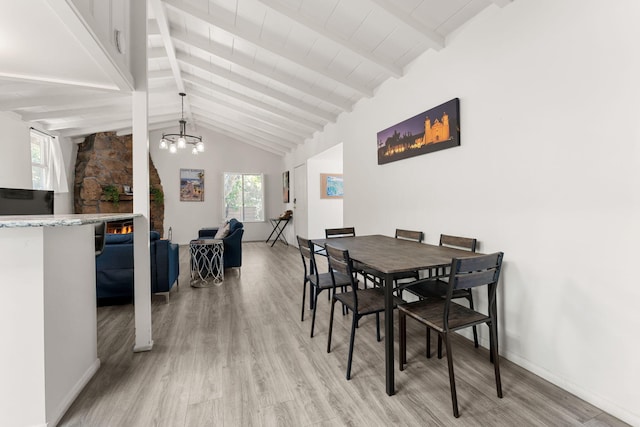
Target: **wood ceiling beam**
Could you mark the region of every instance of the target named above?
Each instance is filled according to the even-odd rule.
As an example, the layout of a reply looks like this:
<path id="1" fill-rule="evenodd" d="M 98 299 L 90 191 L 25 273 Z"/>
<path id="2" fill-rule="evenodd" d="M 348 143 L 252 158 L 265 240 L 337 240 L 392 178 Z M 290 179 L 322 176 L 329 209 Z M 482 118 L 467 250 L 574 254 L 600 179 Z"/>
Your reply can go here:
<path id="1" fill-rule="evenodd" d="M 70 128 L 63 131 L 59 132 L 60 136 L 73 138 L 76 137 L 86 136 L 98 132 L 117 132 L 124 129 L 128 129 L 132 127 L 131 118 L 127 120 L 115 121 L 101 123 L 80 128 Z M 156 123 L 170 120 L 173 116 L 168 116 L 164 117 L 148 118 L 149 125 Z"/>
<path id="2" fill-rule="evenodd" d="M 391 0 L 369 0 L 390 15 L 401 21 L 404 24 L 410 27 L 423 36 L 429 47 L 435 50 L 441 50 L 445 45 L 445 39 L 444 37 L 406 13 L 402 11 Z"/>
<path id="3" fill-rule="evenodd" d="M 281 109 L 269 104 L 239 93 L 192 75 L 190 74 L 185 74 L 184 79 L 191 83 L 227 96 L 251 106 L 252 107 L 259 108 L 285 118 L 291 118 L 305 124 L 307 126 L 319 131 L 324 128 L 325 123 L 320 123 L 300 116 L 286 110 Z"/>
<path id="4" fill-rule="evenodd" d="M 344 76 L 331 70 L 325 68 L 319 63 L 308 58 L 304 58 L 297 56 L 286 49 L 264 40 L 257 36 L 260 32 L 248 30 L 253 25 L 249 22 L 236 23 L 234 26 L 229 22 L 236 22 L 239 18 L 220 7 L 216 7 L 211 3 L 211 7 L 215 9 L 212 15 L 207 12 L 181 1 L 175 0 L 164 0 L 165 4 L 179 13 L 221 29 L 236 37 L 244 40 L 258 47 L 268 51 L 301 67 L 315 74 L 331 80 L 360 94 L 367 97 L 373 96 L 373 90 L 369 87 L 348 79 Z"/>
<path id="5" fill-rule="evenodd" d="M 276 0 L 258 0 L 274 11 L 293 21 L 298 23 L 313 31 L 320 36 L 333 41 L 340 46 L 363 59 L 380 68 L 390 75 L 397 78 L 403 76 L 403 70 L 394 64 L 388 62 L 361 48 L 351 41 L 338 35 L 338 34 L 327 30 L 315 20 L 305 16 L 294 9 L 283 4 Z"/>
<path id="6" fill-rule="evenodd" d="M 163 1 L 161 0 L 148 0 L 153 11 L 167 56 L 169 60 L 170 67 L 179 93 L 186 93 L 184 82 L 181 74 L 181 70 L 176 57 L 176 50 L 171 37 L 168 18 L 167 17 Z M 188 97 L 184 96 L 182 101 L 184 106 L 185 114 L 188 120 L 192 120 L 190 105 Z"/>
<path id="7" fill-rule="evenodd" d="M 297 146 L 297 144 L 285 142 L 277 138 L 272 135 L 251 127 L 244 124 L 239 124 L 232 120 L 228 120 L 219 116 L 199 116 L 203 121 L 206 120 L 209 124 L 214 125 L 226 130 L 235 132 L 236 134 L 241 135 L 250 140 L 255 140 L 256 138 L 275 148 L 288 151 Z"/>
<path id="8" fill-rule="evenodd" d="M 312 89 L 310 84 L 301 80 L 295 76 L 275 70 L 271 67 L 255 62 L 253 58 L 245 57 L 237 53 L 233 54 L 227 49 L 208 41 L 203 38 L 175 31 L 171 34 L 173 38 L 188 46 L 199 50 L 209 55 L 215 56 L 236 65 L 292 88 L 317 99 L 335 106 L 345 111 L 351 111 L 351 102 L 335 95 L 332 95 L 330 90 L 323 90 L 322 88 Z"/>
<path id="9" fill-rule="evenodd" d="M 285 118 L 275 115 L 270 112 L 264 112 L 263 110 L 249 109 L 243 107 L 232 103 L 220 98 L 216 98 L 202 93 L 195 92 L 193 97 L 212 104 L 228 109 L 233 110 L 237 112 L 253 119 L 268 123 L 278 123 L 281 127 L 285 127 L 293 134 L 303 139 L 307 138 L 309 134 L 315 131 L 315 129 L 301 125 L 300 123 L 290 118 Z"/>
<path id="10" fill-rule="evenodd" d="M 68 106 L 87 105 L 98 105 L 119 102 L 122 100 L 130 100 L 130 97 L 119 93 L 106 92 L 104 93 L 94 93 L 89 95 L 80 93 L 76 95 L 46 95 L 35 97 L 24 97 L 17 99 L 9 99 L 0 101 L 0 110 L 17 110 L 25 108 L 47 108 L 54 107 L 63 108 Z"/>
<path id="11" fill-rule="evenodd" d="M 208 125 L 212 130 L 216 132 L 229 134 L 231 135 L 240 142 L 258 147 L 281 156 L 291 151 L 291 150 L 278 144 L 275 144 L 269 141 L 266 141 L 259 136 L 257 136 L 249 132 L 241 130 L 232 126 L 226 125 L 206 117 L 199 117 L 199 121 L 203 122 L 203 126 Z"/>
<path id="12" fill-rule="evenodd" d="M 209 63 L 198 58 L 189 56 L 185 54 L 179 54 L 177 58 L 181 62 L 199 69 L 208 73 L 225 79 L 289 105 L 330 122 L 334 122 L 337 118 L 337 114 L 333 114 L 308 104 L 299 99 L 263 85 L 251 79 L 247 78 L 223 68 Z"/>
<path id="13" fill-rule="evenodd" d="M 285 143 L 287 147 L 291 148 L 296 146 L 303 142 L 302 138 L 292 136 L 283 129 L 273 125 L 269 125 L 263 122 L 254 120 L 247 117 L 239 117 L 236 113 L 235 117 L 224 110 L 213 112 L 203 107 L 201 115 L 205 117 L 208 117 L 213 120 L 218 119 L 227 124 L 233 125 L 234 123 L 238 123 L 241 125 L 241 129 L 253 129 L 260 133 L 270 137 L 275 138 L 273 142 L 278 144 Z M 194 113 L 199 114 L 198 109 Z M 269 139 L 265 137 L 264 139 Z"/>

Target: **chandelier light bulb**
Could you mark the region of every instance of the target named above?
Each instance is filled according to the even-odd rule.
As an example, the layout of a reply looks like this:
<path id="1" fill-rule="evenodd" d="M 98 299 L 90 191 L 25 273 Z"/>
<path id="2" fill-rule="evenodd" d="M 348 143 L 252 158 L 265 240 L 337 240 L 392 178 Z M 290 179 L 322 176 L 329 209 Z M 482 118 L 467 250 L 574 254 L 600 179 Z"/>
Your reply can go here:
<path id="1" fill-rule="evenodd" d="M 205 146 L 204 148 L 204 143 L 201 141 L 199 141 L 195 146 L 198 152 L 204 152 Z"/>
<path id="2" fill-rule="evenodd" d="M 195 145 L 192 149 L 192 154 L 194 155 L 198 155 L 198 151 Z"/>
<path id="3" fill-rule="evenodd" d="M 186 147 L 186 139 L 182 136 L 180 137 L 179 137 L 177 142 L 178 146 L 178 148 L 183 149 Z"/>
<path id="4" fill-rule="evenodd" d="M 164 138 L 162 138 L 159 145 L 159 148 L 165 150 L 163 149 L 168 149 L 168 144 L 166 139 Z"/>
<path id="5" fill-rule="evenodd" d="M 177 151 L 177 147 L 175 142 L 172 142 L 169 147 L 169 152 L 172 153 L 176 153 Z"/>

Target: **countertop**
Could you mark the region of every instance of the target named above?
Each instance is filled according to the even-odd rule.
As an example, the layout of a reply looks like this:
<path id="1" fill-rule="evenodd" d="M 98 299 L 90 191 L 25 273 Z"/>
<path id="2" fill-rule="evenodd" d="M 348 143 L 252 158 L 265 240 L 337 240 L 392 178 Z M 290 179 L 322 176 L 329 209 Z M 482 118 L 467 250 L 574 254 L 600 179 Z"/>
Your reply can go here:
<path id="1" fill-rule="evenodd" d="M 5 216 L 0 216 L 0 228 L 9 228 L 63 226 L 75 226 L 87 224 L 93 224 L 101 222 L 117 221 L 121 220 L 130 219 L 141 216 L 141 214 L 127 213 L 113 213 L 111 214 L 69 214 L 47 215 L 27 215 Z"/>

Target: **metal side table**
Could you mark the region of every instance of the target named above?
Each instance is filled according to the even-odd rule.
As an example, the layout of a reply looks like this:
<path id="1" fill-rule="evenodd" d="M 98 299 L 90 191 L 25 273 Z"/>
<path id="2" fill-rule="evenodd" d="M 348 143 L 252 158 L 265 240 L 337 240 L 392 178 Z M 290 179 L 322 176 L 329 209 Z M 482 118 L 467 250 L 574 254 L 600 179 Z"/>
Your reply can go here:
<path id="1" fill-rule="evenodd" d="M 222 283 L 224 279 L 223 256 L 224 248 L 222 239 L 197 239 L 190 241 L 190 253 L 191 257 L 190 268 L 191 279 L 189 284 L 193 287 L 207 287 L 213 285 Z"/>

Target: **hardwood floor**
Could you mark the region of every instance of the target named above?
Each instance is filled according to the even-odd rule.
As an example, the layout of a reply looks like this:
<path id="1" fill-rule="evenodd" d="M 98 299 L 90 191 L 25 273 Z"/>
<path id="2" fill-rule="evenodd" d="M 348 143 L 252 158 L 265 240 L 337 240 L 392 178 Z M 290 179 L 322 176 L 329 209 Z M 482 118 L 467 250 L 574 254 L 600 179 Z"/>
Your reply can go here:
<path id="1" fill-rule="evenodd" d="M 595 407 L 501 358 L 504 399 L 497 398 L 487 349 L 474 349 L 472 342 L 462 337 L 455 340 L 453 349 L 461 417 L 456 420 L 452 414 L 446 359 L 425 358 L 424 330 L 414 322 L 408 321 L 408 364 L 405 371 L 396 370 L 396 396 L 390 397 L 385 394 L 384 345 L 375 339 L 375 317 L 363 318 L 357 331 L 351 381 L 345 379 L 351 316 L 335 315 L 332 353 L 325 352 L 330 305 L 324 292 L 320 297 L 314 338 L 309 337 L 311 318 L 307 309 L 304 322 L 300 322 L 302 267 L 298 249 L 277 243 L 273 248 L 261 242 L 243 243 L 243 272 L 226 271 L 224 284 L 208 288 L 189 287 L 188 248 L 181 247 L 180 290 L 172 289 L 169 305 L 160 297 L 153 297 L 153 351 L 133 354 L 134 332 L 132 305 L 98 308 L 98 353 L 102 366 L 62 419 L 60 426 L 359 426 L 557 426 L 562 425 L 621 426 L 625 424 Z"/>

